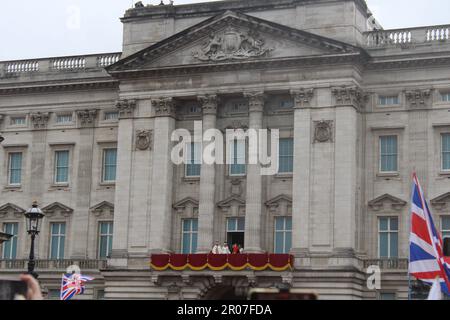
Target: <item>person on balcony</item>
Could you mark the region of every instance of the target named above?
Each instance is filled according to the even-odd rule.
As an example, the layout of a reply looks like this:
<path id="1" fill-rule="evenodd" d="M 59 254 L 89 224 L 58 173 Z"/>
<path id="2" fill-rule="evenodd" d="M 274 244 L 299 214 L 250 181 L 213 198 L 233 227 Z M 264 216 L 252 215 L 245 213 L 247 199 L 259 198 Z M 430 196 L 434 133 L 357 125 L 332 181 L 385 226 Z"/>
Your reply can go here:
<path id="1" fill-rule="evenodd" d="M 231 252 L 228 246 L 227 242 L 224 242 L 224 243 L 221 249 L 221 254 L 231 254 Z"/>
<path id="2" fill-rule="evenodd" d="M 239 251 L 239 247 L 237 243 L 235 243 L 232 248 L 232 254 L 237 254 L 241 253 Z"/>
<path id="3" fill-rule="evenodd" d="M 221 252 L 221 248 L 219 244 L 219 241 L 215 241 L 215 243 L 212 249 L 211 253 L 214 254 L 220 254 Z"/>

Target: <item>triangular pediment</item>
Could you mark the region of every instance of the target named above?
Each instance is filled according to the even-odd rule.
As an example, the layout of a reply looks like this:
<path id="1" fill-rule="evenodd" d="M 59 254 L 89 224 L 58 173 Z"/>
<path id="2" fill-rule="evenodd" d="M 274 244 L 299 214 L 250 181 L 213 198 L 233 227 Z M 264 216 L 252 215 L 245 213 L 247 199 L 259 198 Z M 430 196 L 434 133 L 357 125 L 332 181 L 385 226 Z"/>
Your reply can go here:
<path id="1" fill-rule="evenodd" d="M 448 192 L 431 200 L 430 202 L 432 206 L 439 210 L 441 210 L 445 208 L 450 205 L 450 192 Z"/>
<path id="2" fill-rule="evenodd" d="M 43 208 L 42 207 L 42 211 L 48 216 L 51 216 L 58 212 L 62 215 L 66 216 L 72 214 L 74 210 L 71 208 L 65 205 L 58 202 L 53 202 L 55 203 L 50 204 Z"/>
<path id="3" fill-rule="evenodd" d="M 244 200 L 240 197 L 237 195 L 231 195 L 231 196 L 224 200 L 221 201 L 216 205 L 220 208 L 228 208 L 234 206 L 245 206 L 245 200 Z"/>
<path id="4" fill-rule="evenodd" d="M 385 209 L 386 210 L 399 210 L 407 204 L 407 202 L 401 199 L 396 197 L 389 194 L 385 194 L 372 200 L 368 202 L 368 206 L 374 210 L 377 211 Z"/>
<path id="5" fill-rule="evenodd" d="M 243 63 L 247 62 L 287 59 L 298 57 L 315 57 L 354 53 L 362 53 L 361 49 L 345 43 L 244 14 L 232 11 L 227 11 L 218 15 L 199 23 L 145 49 L 127 57 L 108 67 L 108 72 L 112 74 L 167 68 L 197 67 L 235 63 Z"/>
<path id="6" fill-rule="evenodd" d="M 104 201 L 90 208 L 91 212 L 98 216 L 106 212 L 112 214 L 114 213 L 114 204 L 111 203 L 107 201 Z"/>
<path id="7" fill-rule="evenodd" d="M 0 207 L 0 216 L 4 217 L 10 213 L 11 213 L 16 216 L 22 216 L 25 212 L 26 211 L 22 208 L 16 205 L 9 203 L 5 204 Z"/>
<path id="8" fill-rule="evenodd" d="M 174 209 L 183 209 L 187 207 L 188 206 L 190 206 L 194 208 L 198 208 L 199 204 L 200 203 L 196 200 L 190 197 L 187 197 L 175 203 L 173 206 Z"/>
<path id="9" fill-rule="evenodd" d="M 291 206 L 292 202 L 292 198 L 290 196 L 283 194 L 281 194 L 270 200 L 265 203 L 266 206 L 270 207 L 274 206 L 278 206 L 279 204 L 284 202 Z"/>

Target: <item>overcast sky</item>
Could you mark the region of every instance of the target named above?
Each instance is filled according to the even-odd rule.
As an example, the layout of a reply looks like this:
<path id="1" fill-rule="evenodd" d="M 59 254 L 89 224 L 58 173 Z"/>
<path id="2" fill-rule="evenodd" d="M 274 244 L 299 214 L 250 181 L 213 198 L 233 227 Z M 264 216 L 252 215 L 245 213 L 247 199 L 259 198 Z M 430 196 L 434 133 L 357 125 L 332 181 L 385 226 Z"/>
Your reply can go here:
<path id="1" fill-rule="evenodd" d="M 1 0 L 0 5 L 0 60 L 9 60 L 83 54 L 121 51 L 122 35 L 122 27 L 119 17 L 138 0 L 22 0 L 18 1 L 10 0 Z M 375 16 L 385 29 L 442 24 L 450 24 L 450 0 L 366 0 Z M 181 4 L 197 2 L 208 2 L 212 0 L 175 0 L 175 4 Z M 160 0 L 143 0 L 144 4 L 159 4 Z M 164 0 L 167 4 L 170 0 Z"/>

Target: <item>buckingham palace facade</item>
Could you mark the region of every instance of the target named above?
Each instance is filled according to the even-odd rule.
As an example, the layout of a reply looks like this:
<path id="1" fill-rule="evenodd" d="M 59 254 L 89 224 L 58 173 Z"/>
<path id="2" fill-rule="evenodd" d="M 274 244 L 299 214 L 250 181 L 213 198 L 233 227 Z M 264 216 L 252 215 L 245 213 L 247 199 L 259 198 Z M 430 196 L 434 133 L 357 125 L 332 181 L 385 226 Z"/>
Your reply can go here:
<path id="1" fill-rule="evenodd" d="M 232 0 L 184 5 L 136 5 L 121 18 L 124 27 L 123 52 L 0 62 L 0 135 L 5 138 L 0 147 L 0 231 L 14 237 L 0 245 L 0 276 L 25 272 L 30 243 L 23 214 L 35 199 L 45 215 L 36 245 L 36 266 L 42 286 L 48 290 L 49 298 L 58 298 L 61 275 L 70 265 L 78 265 L 82 273 L 95 277 L 80 299 L 218 299 L 245 294 L 249 287 L 276 287 L 281 285 L 318 292 L 322 299 L 406 299 L 408 294 L 407 270 L 411 176 L 413 169 L 417 172 L 442 235 L 450 235 L 450 25 L 383 30 L 363 0 Z M 200 147 L 195 142 L 189 145 L 186 164 L 174 164 L 171 158 L 174 142 L 171 137 L 176 128 L 193 132 L 196 121 L 202 121 L 203 130 L 252 129 L 279 130 L 279 170 L 273 175 L 261 175 L 257 165 L 242 165 L 236 161 L 249 155 L 246 140 L 233 140 L 231 164 L 209 164 L 199 161 Z M 241 244 L 246 253 L 292 254 L 292 267 L 284 270 L 182 269 L 157 270 L 150 265 L 151 255 L 208 253 L 215 241 Z M 381 269 L 381 286 L 369 289 L 367 268 Z"/>

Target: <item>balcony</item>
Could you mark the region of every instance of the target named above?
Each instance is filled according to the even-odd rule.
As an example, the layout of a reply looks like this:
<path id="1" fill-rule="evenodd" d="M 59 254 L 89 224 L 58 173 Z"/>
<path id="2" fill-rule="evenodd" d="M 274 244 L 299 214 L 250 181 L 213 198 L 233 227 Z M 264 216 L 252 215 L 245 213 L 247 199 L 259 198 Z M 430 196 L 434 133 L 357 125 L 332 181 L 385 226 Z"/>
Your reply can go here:
<path id="1" fill-rule="evenodd" d="M 408 269 L 408 259 L 369 259 L 364 261 L 364 268 L 368 268 L 370 266 L 376 266 L 380 267 L 381 270 L 392 270 L 407 271 Z"/>
<path id="2" fill-rule="evenodd" d="M 64 73 L 76 71 L 78 72 L 83 71 L 97 69 L 102 69 L 119 61 L 122 54 L 118 52 L 116 53 L 111 53 L 90 55 L 78 56 L 61 57 L 37 59 L 10 61 L 0 61 L 0 78 L 12 78 L 24 75 L 30 75 L 54 73 Z"/>
<path id="3" fill-rule="evenodd" d="M 450 25 L 443 25 L 439 26 L 435 26 L 412 28 L 385 30 L 372 31 L 365 33 L 368 48 L 383 48 L 409 45 L 424 44 L 431 44 L 448 43 L 450 39 Z"/>
<path id="4" fill-rule="evenodd" d="M 107 260 L 74 260 L 66 259 L 64 260 L 36 260 L 36 264 L 35 266 L 36 270 L 55 271 L 59 271 L 64 272 L 69 266 L 76 265 L 82 270 L 94 270 L 105 269 L 107 266 Z M 16 260 L 0 260 L 0 270 L 23 271 L 27 270 L 28 260 L 24 259 L 18 259 Z"/>

